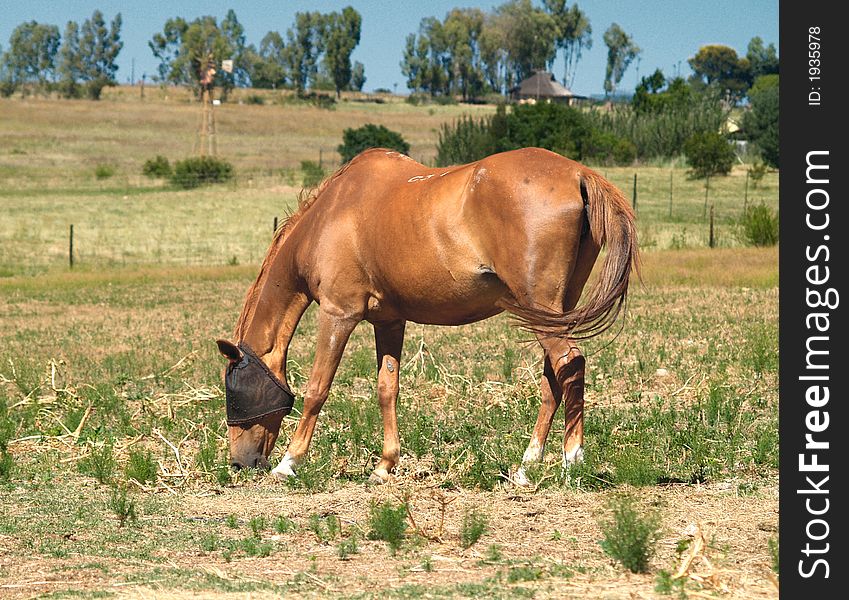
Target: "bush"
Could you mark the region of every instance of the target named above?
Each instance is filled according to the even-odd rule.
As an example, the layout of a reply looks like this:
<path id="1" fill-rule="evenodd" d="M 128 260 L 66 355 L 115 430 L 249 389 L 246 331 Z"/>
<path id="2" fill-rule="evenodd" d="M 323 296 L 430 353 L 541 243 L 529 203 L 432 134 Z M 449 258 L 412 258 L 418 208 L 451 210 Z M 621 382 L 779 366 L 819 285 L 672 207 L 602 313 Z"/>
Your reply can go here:
<path id="1" fill-rule="evenodd" d="M 593 130 L 584 142 L 581 151 L 582 159 L 592 159 L 599 163 L 607 165 L 624 165 L 633 163 L 637 155 L 637 148 L 631 141 L 617 136 L 611 133 L 599 130 Z"/>
<path id="2" fill-rule="evenodd" d="M 2 79 L 0 82 L 0 97 L 6 98 L 12 96 L 18 87 L 16 83 L 10 79 Z"/>
<path id="3" fill-rule="evenodd" d="M 324 170 L 320 164 L 314 161 L 305 160 L 301 162 L 301 169 L 303 173 L 302 185 L 307 188 L 314 187 L 318 185 L 324 178 L 326 174 Z"/>
<path id="4" fill-rule="evenodd" d="M 742 125 L 749 138 L 758 148 L 764 161 L 771 166 L 777 168 L 779 164 L 779 93 L 778 74 L 758 77 L 749 93 L 751 108 L 744 116 Z"/>
<path id="5" fill-rule="evenodd" d="M 113 477 L 116 467 L 116 463 L 113 452 L 112 442 L 110 441 L 99 447 L 92 448 L 89 455 L 78 462 L 78 470 L 83 474 L 94 477 L 101 484 L 107 483 Z"/>
<path id="6" fill-rule="evenodd" d="M 406 155 L 409 151 L 410 146 L 399 133 L 390 130 L 384 126 L 369 123 L 359 128 L 348 128 L 343 131 L 343 143 L 336 148 L 342 157 L 342 162 L 346 163 L 362 152 L 370 148 L 388 148 Z"/>
<path id="7" fill-rule="evenodd" d="M 688 162 L 691 167 L 691 173 L 697 178 L 706 178 L 716 174 L 726 175 L 730 172 L 735 160 L 734 148 L 729 144 L 725 137 L 715 132 L 696 133 L 684 143 L 684 151 Z"/>
<path id="8" fill-rule="evenodd" d="M 137 522 L 137 515 L 135 502 L 128 497 L 127 487 L 120 486 L 114 489 L 108 501 L 108 506 L 116 516 L 119 522 L 119 527 L 123 527 L 128 522 Z"/>
<path id="9" fill-rule="evenodd" d="M 634 501 L 625 495 L 616 497 L 608 504 L 612 514 L 610 520 L 600 524 L 604 538 L 601 543 L 604 552 L 634 573 L 644 573 L 648 571 L 648 564 L 655 551 L 655 547 L 659 538 L 660 518 L 658 512 L 652 512 L 644 516 L 640 516 L 634 506 Z"/>
<path id="10" fill-rule="evenodd" d="M 234 174 L 232 165 L 224 160 L 209 156 L 189 158 L 175 163 L 171 180 L 176 185 L 185 189 L 191 189 L 205 184 L 220 183 L 230 180 Z"/>
<path id="11" fill-rule="evenodd" d="M 143 175 L 152 178 L 168 178 L 172 176 L 172 168 L 167 158 L 161 155 L 157 155 L 155 158 L 145 161 L 142 171 Z"/>
<path id="12" fill-rule="evenodd" d="M 475 119 L 464 115 L 457 121 L 451 124 L 443 123 L 438 137 L 436 164 L 440 166 L 445 166 L 468 163 L 481 159 L 496 152 L 497 143 L 493 134 L 491 124 L 492 118 Z"/>
<path id="13" fill-rule="evenodd" d="M 265 103 L 263 96 L 256 94 L 249 94 L 244 99 L 244 103 L 250 105 L 264 105 Z"/>
<path id="14" fill-rule="evenodd" d="M 747 207 L 740 220 L 740 224 L 742 228 L 745 241 L 750 244 L 756 246 L 770 246 L 774 245 L 778 242 L 779 234 L 779 219 L 778 214 L 762 204 Z"/>
<path id="15" fill-rule="evenodd" d="M 95 169 L 95 174 L 96 178 L 100 180 L 110 178 L 115 174 L 115 167 L 111 165 L 107 164 L 98 164 Z"/>

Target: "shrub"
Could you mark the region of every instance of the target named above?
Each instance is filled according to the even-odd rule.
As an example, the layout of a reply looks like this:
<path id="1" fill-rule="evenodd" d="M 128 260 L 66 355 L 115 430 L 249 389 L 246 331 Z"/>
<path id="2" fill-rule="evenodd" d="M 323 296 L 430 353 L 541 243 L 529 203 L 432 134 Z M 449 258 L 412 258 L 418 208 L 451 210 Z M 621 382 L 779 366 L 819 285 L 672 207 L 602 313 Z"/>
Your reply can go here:
<path id="1" fill-rule="evenodd" d="M 0 97 L 6 98 L 12 96 L 18 87 L 16 83 L 10 79 L 2 79 L 0 82 Z"/>
<path id="2" fill-rule="evenodd" d="M 98 164 L 95 169 L 95 175 L 98 180 L 110 178 L 115 174 L 115 170 L 114 166 L 107 164 Z"/>
<path id="3" fill-rule="evenodd" d="M 779 234 L 779 219 L 778 214 L 763 204 L 747 207 L 740 220 L 740 224 L 742 228 L 745 241 L 750 244 L 756 246 L 770 246 L 774 245 L 778 242 Z"/>
<path id="4" fill-rule="evenodd" d="M 343 143 L 336 148 L 342 157 L 342 163 L 346 163 L 365 150 L 376 147 L 393 149 L 403 154 L 409 153 L 410 146 L 399 133 L 390 130 L 384 126 L 369 123 L 359 128 L 348 128 L 343 131 Z"/>
<path id="5" fill-rule="evenodd" d="M 315 161 L 303 160 L 301 163 L 301 169 L 303 173 L 302 186 L 308 188 L 317 186 L 324 178 L 326 174 L 325 171 L 321 165 Z"/>
<path id="6" fill-rule="evenodd" d="M 175 163 L 171 180 L 174 184 L 186 189 L 194 188 L 205 184 L 220 183 L 230 180 L 234 174 L 233 166 L 225 160 L 209 156 L 189 158 Z"/>
<path id="7" fill-rule="evenodd" d="M 633 163 L 637 155 L 636 146 L 629 140 L 618 137 L 612 133 L 599 130 L 592 130 L 583 143 L 581 150 L 582 159 L 592 159 L 599 163 L 610 165 L 618 164 L 623 165 Z"/>
<path id="8" fill-rule="evenodd" d="M 157 473 L 157 464 L 151 452 L 144 450 L 139 450 L 131 449 L 129 455 L 129 459 L 126 468 L 126 477 L 129 479 L 134 479 L 140 483 L 152 482 L 156 479 Z"/>
<path id="9" fill-rule="evenodd" d="M 443 123 L 438 137 L 436 164 L 440 166 L 469 163 L 483 158 L 496 152 L 498 147 L 496 137 L 493 130 L 493 117 L 485 117 L 481 119 L 476 119 L 464 115 L 458 120 L 451 124 Z M 497 115 L 503 116 L 504 111 L 503 106 L 499 106 Z"/>
<path id="10" fill-rule="evenodd" d="M 370 509 L 368 538 L 374 540 L 382 540 L 387 542 L 393 555 L 397 552 L 403 542 L 407 527 L 406 518 L 407 508 L 405 504 L 395 506 L 390 500 L 380 504 L 372 502 Z"/>
<path id="11" fill-rule="evenodd" d="M 155 157 L 144 162 L 142 170 L 143 175 L 152 178 L 168 178 L 172 176 L 172 168 L 167 158 L 161 155 Z"/>
<path id="12" fill-rule="evenodd" d="M 751 108 L 743 117 L 743 128 L 748 135 L 750 140 L 757 146 L 765 162 L 776 169 L 779 165 L 779 87 L 777 74 L 758 78 L 749 93 Z"/>
<path id="13" fill-rule="evenodd" d="M 488 520 L 486 515 L 475 510 L 465 512 L 462 520 L 460 534 L 461 546 L 466 550 L 473 545 L 485 534 L 488 529 Z"/>
<path id="14" fill-rule="evenodd" d="M 614 498 L 609 505 L 611 512 L 610 520 L 600 523 L 601 529 L 604 537 L 601 543 L 604 552 L 634 573 L 644 573 L 648 571 L 648 564 L 655 551 L 655 547 L 659 537 L 660 519 L 658 512 L 652 512 L 644 516 L 640 515 L 634 507 L 634 501 L 627 496 L 621 495 Z"/>
<path id="15" fill-rule="evenodd" d="M 730 172 L 735 160 L 734 150 L 723 135 L 715 132 L 696 133 L 684 143 L 684 151 L 688 162 L 691 167 L 691 172 L 695 177 L 704 178 L 717 174 L 725 175 Z"/>
<path id="16" fill-rule="evenodd" d="M 264 105 L 265 101 L 262 95 L 254 94 L 249 94 L 244 99 L 244 103 L 251 105 Z"/>

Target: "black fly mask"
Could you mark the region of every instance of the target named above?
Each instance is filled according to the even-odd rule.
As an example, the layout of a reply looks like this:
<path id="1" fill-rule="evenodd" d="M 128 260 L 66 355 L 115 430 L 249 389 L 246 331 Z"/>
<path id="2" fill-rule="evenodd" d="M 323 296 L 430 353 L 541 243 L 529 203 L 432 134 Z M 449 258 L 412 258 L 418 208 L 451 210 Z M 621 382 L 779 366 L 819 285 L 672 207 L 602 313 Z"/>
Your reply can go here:
<path id="1" fill-rule="evenodd" d="M 295 398 L 286 383 L 279 380 L 246 344 L 240 343 L 238 347 L 243 355 L 240 363 L 232 362 L 227 368 L 225 379 L 227 425 L 240 425 L 255 421 L 272 414 L 282 412 L 284 416 L 291 411 Z"/>

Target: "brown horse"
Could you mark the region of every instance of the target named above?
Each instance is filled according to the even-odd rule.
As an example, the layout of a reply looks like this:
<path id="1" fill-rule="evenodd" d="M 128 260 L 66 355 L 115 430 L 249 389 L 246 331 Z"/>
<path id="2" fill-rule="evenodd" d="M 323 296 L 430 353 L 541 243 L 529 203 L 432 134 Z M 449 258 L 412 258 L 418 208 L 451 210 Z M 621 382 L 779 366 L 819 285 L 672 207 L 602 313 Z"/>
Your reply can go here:
<path id="1" fill-rule="evenodd" d="M 235 330 L 236 343 L 218 340 L 219 349 L 229 360 L 225 381 L 232 467 L 265 467 L 278 435 L 283 416 L 290 410 L 294 399 L 286 383 L 287 350 L 299 320 L 311 301 L 319 304 L 315 359 L 304 395 L 303 412 L 285 455 L 273 472 L 279 478 L 292 477 L 306 453 L 349 335 L 362 319 L 373 323 L 377 353 L 377 394 L 384 425 L 383 451 L 371 477 L 374 482 L 386 482 L 400 458 L 396 412 L 400 361 L 406 321 L 442 325 L 459 325 L 482 320 L 507 310 L 535 334 L 544 351 L 540 411 L 522 464 L 540 460 L 556 410 L 565 395 L 564 465 L 581 460 L 583 453 L 583 405 L 585 360 L 575 341 L 601 332 L 614 321 L 626 297 L 630 275 L 639 262 L 633 213 L 620 191 L 593 170 L 559 155 L 534 147 L 497 154 L 467 165 L 430 169 L 397 152 L 377 148 L 363 152 L 322 183 L 276 233 L 257 278 L 249 290 Z M 578 301 L 602 246 L 608 249 L 596 283 L 580 307 Z M 513 476 L 517 484 L 526 482 L 523 468 Z"/>

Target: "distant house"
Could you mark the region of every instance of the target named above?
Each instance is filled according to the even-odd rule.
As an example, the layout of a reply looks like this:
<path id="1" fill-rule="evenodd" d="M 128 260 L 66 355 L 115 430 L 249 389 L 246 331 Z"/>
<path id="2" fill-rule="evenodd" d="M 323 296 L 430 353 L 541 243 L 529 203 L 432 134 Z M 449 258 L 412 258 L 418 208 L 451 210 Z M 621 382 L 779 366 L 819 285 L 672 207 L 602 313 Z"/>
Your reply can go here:
<path id="1" fill-rule="evenodd" d="M 577 95 L 557 81 L 552 73 L 546 71 L 538 70 L 511 90 L 511 97 L 518 102 L 531 102 L 544 101 L 561 102 L 572 105 L 576 100 L 584 99 L 587 97 Z"/>

